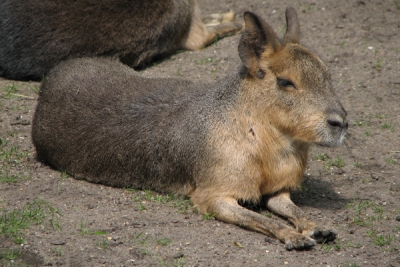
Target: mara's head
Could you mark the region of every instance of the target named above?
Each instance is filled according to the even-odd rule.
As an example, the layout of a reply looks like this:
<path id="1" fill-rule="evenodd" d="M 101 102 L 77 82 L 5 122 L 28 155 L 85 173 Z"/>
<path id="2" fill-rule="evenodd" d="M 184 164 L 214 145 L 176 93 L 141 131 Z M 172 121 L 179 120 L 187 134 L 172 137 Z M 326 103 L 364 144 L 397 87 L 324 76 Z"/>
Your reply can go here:
<path id="1" fill-rule="evenodd" d="M 247 82 L 246 97 L 254 99 L 248 103 L 254 104 L 257 111 L 257 116 L 265 117 L 265 123 L 275 128 L 284 135 L 289 136 L 294 140 L 326 146 L 336 146 L 342 144 L 348 125 L 346 118 L 346 112 L 334 92 L 332 86 L 331 78 L 327 68 L 320 58 L 299 43 L 300 28 L 296 12 L 293 8 L 287 8 L 286 13 L 287 29 L 284 37 L 281 41 L 276 34 L 268 24 L 253 13 L 248 12 L 244 13 L 245 27 L 239 45 L 239 54 L 243 64 Z"/>

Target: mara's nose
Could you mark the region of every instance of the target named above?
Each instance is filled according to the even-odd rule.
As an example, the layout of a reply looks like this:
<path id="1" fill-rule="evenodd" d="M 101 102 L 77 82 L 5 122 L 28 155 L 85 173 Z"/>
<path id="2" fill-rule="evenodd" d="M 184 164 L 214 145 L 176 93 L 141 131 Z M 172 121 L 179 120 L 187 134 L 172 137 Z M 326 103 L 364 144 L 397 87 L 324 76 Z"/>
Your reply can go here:
<path id="1" fill-rule="evenodd" d="M 327 121 L 329 125 L 329 126 L 334 127 L 338 127 L 342 129 L 347 129 L 348 127 L 348 122 L 345 120 L 340 120 L 335 118 L 333 119 L 328 119 L 328 121 Z"/>
<path id="2" fill-rule="evenodd" d="M 334 128 L 347 129 L 348 127 L 348 123 L 346 119 L 347 113 L 342 107 L 341 109 L 333 111 L 329 116 L 327 122 L 330 127 Z"/>

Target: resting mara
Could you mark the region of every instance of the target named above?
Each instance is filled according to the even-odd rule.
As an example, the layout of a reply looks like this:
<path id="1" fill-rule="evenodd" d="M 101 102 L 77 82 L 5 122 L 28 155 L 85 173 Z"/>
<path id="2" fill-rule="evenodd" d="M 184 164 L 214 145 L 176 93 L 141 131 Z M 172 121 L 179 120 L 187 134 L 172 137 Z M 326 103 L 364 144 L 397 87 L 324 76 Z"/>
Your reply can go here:
<path id="1" fill-rule="evenodd" d="M 306 165 L 310 145 L 337 146 L 342 143 L 347 129 L 346 113 L 332 88 L 330 75 L 324 63 L 313 53 L 299 44 L 299 24 L 295 10 L 289 7 L 286 11 L 287 30 L 282 42 L 264 20 L 249 11 L 244 14 L 245 26 L 238 48 L 241 63 L 237 71 L 214 84 L 200 84 L 185 80 L 162 78 L 145 78 L 121 63 L 107 59 L 76 59 L 64 62 L 54 68 L 44 80 L 40 90 L 39 102 L 34 118 L 32 135 L 39 159 L 77 178 L 117 187 L 129 187 L 151 189 L 161 192 L 172 192 L 189 196 L 197 209 L 202 213 L 215 214 L 217 219 L 252 229 L 277 238 L 285 243 L 287 249 L 302 249 L 311 247 L 326 240 L 333 240 L 336 235 L 334 231 L 317 225 L 307 219 L 305 214 L 290 200 L 290 191 L 300 185 Z M 289 219 L 295 228 L 289 227 L 239 205 L 238 201 L 258 203 L 266 198 L 266 206 L 273 212 Z"/>

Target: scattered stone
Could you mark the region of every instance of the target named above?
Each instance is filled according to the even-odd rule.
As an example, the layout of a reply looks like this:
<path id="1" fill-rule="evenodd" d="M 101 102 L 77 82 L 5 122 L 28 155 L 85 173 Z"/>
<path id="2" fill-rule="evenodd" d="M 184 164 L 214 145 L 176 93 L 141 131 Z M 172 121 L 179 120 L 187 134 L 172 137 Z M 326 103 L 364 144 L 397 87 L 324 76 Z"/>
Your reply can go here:
<path id="1" fill-rule="evenodd" d="M 341 168 L 333 168 L 332 171 L 334 173 L 340 175 L 346 172 Z"/>
<path id="2" fill-rule="evenodd" d="M 274 243 L 277 241 L 275 239 L 268 237 L 266 237 L 265 240 L 266 243 Z"/>
<path id="3" fill-rule="evenodd" d="M 139 223 L 132 223 L 133 227 L 135 228 L 139 228 L 145 226 L 145 224 Z"/>
<path id="4" fill-rule="evenodd" d="M 65 245 L 66 243 L 66 241 L 64 240 L 54 240 L 49 242 L 53 245 Z"/>
<path id="5" fill-rule="evenodd" d="M 129 255 L 131 255 L 132 256 L 134 260 L 142 260 L 145 256 L 145 254 L 141 251 L 139 249 L 133 248 L 129 250 Z"/>
<path id="6" fill-rule="evenodd" d="M 119 236 L 113 236 L 112 239 L 113 241 L 117 241 L 122 238 Z"/>
<path id="7" fill-rule="evenodd" d="M 396 220 L 399 221 L 400 221 L 400 215 L 398 215 L 397 217 L 396 215 Z"/>
<path id="8" fill-rule="evenodd" d="M 89 209 L 93 209 L 97 207 L 97 205 L 93 204 L 88 204 L 87 207 Z"/>
<path id="9" fill-rule="evenodd" d="M 123 242 L 121 241 L 114 241 L 112 238 L 110 246 L 113 247 L 115 247 L 123 244 Z"/>
<path id="10" fill-rule="evenodd" d="M 390 189 L 391 191 L 400 192 L 400 184 L 394 184 L 390 186 Z"/>
<path id="11" fill-rule="evenodd" d="M 371 173 L 370 176 L 371 178 L 377 181 L 381 179 L 383 177 L 374 173 Z"/>
<path id="12" fill-rule="evenodd" d="M 178 253 L 174 255 L 173 258 L 176 259 L 183 258 L 185 255 L 182 253 Z"/>

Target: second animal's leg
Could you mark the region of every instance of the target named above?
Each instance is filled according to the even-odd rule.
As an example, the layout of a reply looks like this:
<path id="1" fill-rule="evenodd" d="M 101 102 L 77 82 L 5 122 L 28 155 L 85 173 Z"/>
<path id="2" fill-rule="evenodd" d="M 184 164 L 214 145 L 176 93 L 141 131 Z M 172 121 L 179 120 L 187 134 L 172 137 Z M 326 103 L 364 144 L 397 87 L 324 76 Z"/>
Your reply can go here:
<path id="1" fill-rule="evenodd" d="M 206 45 L 208 45 L 216 41 L 216 39 L 220 39 L 229 36 L 237 34 L 242 28 L 242 25 L 238 23 L 230 22 L 226 22 L 228 23 L 223 23 L 216 25 L 211 25 L 206 27 L 208 32 L 208 35 L 206 39 Z"/>
<path id="2" fill-rule="evenodd" d="M 336 238 L 336 234 L 333 230 L 329 229 L 324 229 L 318 226 L 313 222 L 308 220 L 304 212 L 291 201 L 289 191 L 283 191 L 273 196 L 268 199 L 266 204 L 268 208 L 273 212 L 289 219 L 296 228 L 298 232 L 311 237 L 319 243 L 323 243 L 325 241 L 331 241 Z"/>
<path id="3" fill-rule="evenodd" d="M 212 42 L 215 41 L 215 38 L 222 38 L 228 36 L 233 35 L 237 33 L 244 27 L 240 24 L 235 22 L 236 14 L 232 11 L 224 13 L 219 13 L 211 14 L 204 18 L 203 17 L 203 22 L 207 28 L 210 33 L 211 39 L 208 41 Z"/>
<path id="4" fill-rule="evenodd" d="M 223 13 L 218 13 L 210 14 L 204 17 L 203 18 L 202 20 L 204 24 L 208 27 L 215 25 L 220 25 L 218 24 L 224 23 L 235 22 L 236 16 L 236 15 L 231 9 L 229 12 Z"/>
<path id="5" fill-rule="evenodd" d="M 190 1 L 191 17 L 191 22 L 190 27 L 185 37 L 181 41 L 181 47 L 185 49 L 192 50 L 197 50 L 201 49 L 210 44 L 216 41 L 217 39 L 236 34 L 236 33 L 240 32 L 243 26 L 239 23 L 235 23 L 235 14 L 231 11 L 226 13 L 220 14 L 214 14 L 210 15 L 211 19 L 205 25 L 201 18 L 201 13 L 196 0 Z"/>
<path id="6" fill-rule="evenodd" d="M 192 200 L 197 207 L 204 213 L 211 213 L 218 219 L 225 222 L 230 223 L 261 232 L 269 236 L 273 236 L 285 243 L 285 247 L 289 250 L 294 249 L 305 249 L 313 246 L 317 243 L 312 239 L 283 224 L 275 223 L 272 219 L 247 209 L 240 206 L 235 198 L 231 197 L 219 197 L 202 201 L 196 198 L 195 193 Z"/>

